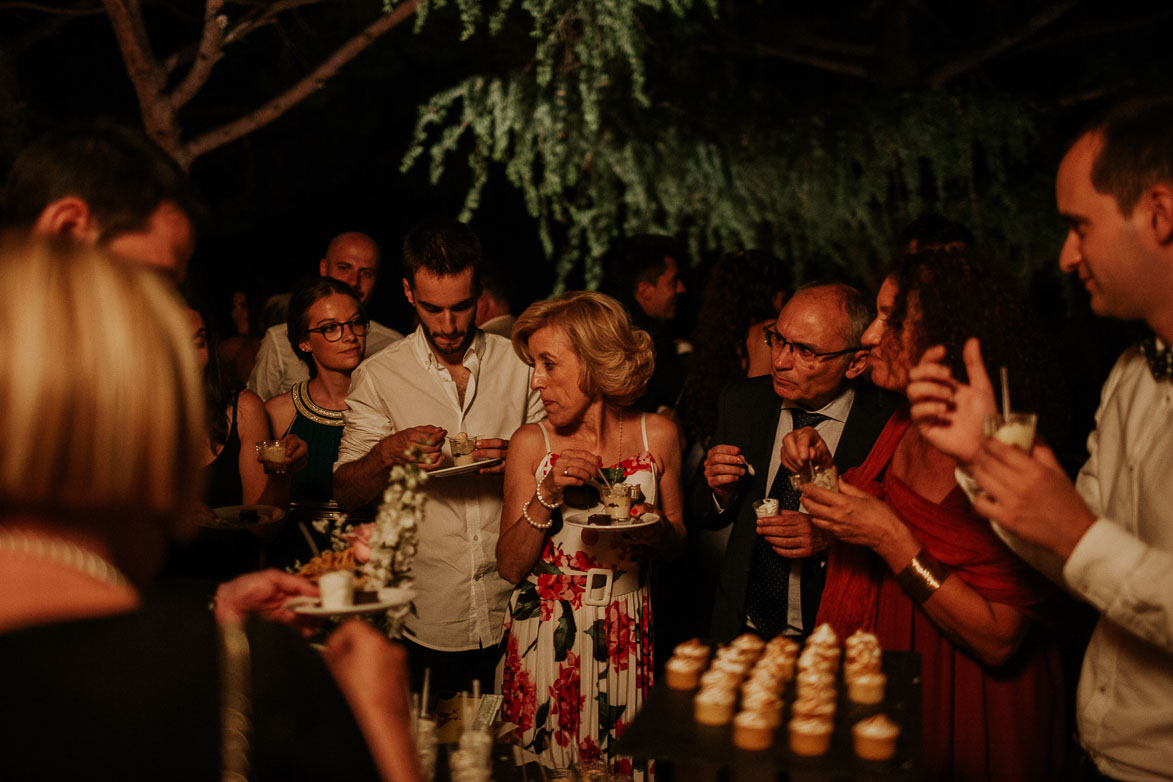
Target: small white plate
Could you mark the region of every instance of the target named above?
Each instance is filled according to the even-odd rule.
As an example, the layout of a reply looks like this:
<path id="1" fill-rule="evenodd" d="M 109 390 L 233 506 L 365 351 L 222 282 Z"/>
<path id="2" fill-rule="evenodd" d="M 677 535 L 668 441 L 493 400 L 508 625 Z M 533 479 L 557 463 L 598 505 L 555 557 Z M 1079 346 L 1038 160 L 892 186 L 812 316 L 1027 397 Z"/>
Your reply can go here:
<path id="1" fill-rule="evenodd" d="M 238 505 L 218 507 L 212 510 L 215 519 L 197 518 L 196 523 L 200 526 L 215 529 L 255 529 L 279 522 L 285 517 L 285 511 L 279 507 L 268 505 Z M 259 517 L 257 521 L 248 521 L 240 519 L 243 511 L 256 511 Z"/>
<path id="2" fill-rule="evenodd" d="M 568 513 L 563 509 L 563 522 L 569 526 L 603 532 L 611 531 L 624 532 L 654 525 L 659 523 L 661 518 L 657 513 L 646 513 L 629 521 L 615 522 L 609 525 L 593 525 L 588 523 L 587 519 L 591 514 L 585 511 L 575 511 Z"/>
<path id="3" fill-rule="evenodd" d="M 462 465 L 428 471 L 428 476 L 438 478 L 454 476 L 477 471 L 482 468 L 494 466 L 502 462 L 502 458 L 498 457 L 496 458 L 482 460 L 466 465 Z"/>
<path id="4" fill-rule="evenodd" d="M 321 617 L 326 616 L 345 616 L 379 612 L 409 604 L 414 597 L 414 591 L 403 588 L 391 590 L 394 594 L 389 595 L 387 599 L 372 603 L 363 603 L 337 608 L 326 608 L 321 605 L 319 599 L 308 596 L 294 597 L 285 602 L 284 607 L 300 615 Z"/>

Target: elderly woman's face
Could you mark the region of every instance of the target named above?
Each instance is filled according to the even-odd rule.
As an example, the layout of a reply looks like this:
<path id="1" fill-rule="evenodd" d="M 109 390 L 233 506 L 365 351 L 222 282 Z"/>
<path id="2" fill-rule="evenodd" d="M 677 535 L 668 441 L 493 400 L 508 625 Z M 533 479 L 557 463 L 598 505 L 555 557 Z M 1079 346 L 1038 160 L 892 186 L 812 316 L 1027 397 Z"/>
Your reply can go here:
<path id="1" fill-rule="evenodd" d="M 891 314 L 898 290 L 896 282 L 890 276 L 884 282 L 877 297 L 877 316 L 861 336 L 861 344 L 870 349 L 868 359 L 872 382 L 879 387 L 902 392 L 909 383 L 908 372 L 917 360 L 916 351 L 915 325 L 919 318 L 919 308 L 913 300 L 909 300 L 903 326 L 898 332 L 889 327 L 888 318 Z"/>
<path id="2" fill-rule="evenodd" d="M 569 338 L 561 328 L 548 326 L 535 331 L 530 337 L 528 343 L 529 353 L 535 363 L 530 387 L 539 392 L 548 417 L 554 426 L 562 426 L 579 419 L 591 401 L 581 387 L 584 367 Z"/>

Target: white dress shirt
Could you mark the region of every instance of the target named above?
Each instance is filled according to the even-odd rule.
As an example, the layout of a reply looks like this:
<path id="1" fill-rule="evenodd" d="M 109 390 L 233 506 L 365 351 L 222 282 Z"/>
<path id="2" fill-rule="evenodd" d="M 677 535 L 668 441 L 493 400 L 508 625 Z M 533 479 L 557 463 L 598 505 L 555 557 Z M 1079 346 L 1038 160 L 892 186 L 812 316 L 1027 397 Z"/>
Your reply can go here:
<path id="1" fill-rule="evenodd" d="M 247 388 L 257 394 L 264 401 L 287 392 L 297 383 L 309 379 L 308 366 L 296 356 L 289 341 L 287 324 L 281 323 L 269 328 L 261 341 L 254 366 L 247 383 Z M 372 320 L 367 331 L 365 356 L 369 358 L 391 344 L 403 339 L 403 335 Z"/>
<path id="2" fill-rule="evenodd" d="M 450 371 L 437 360 L 420 328 L 412 334 L 362 363 L 353 374 L 347 401 L 344 432 L 335 467 L 363 457 L 383 438 L 399 430 L 421 425 L 441 426 L 451 434 L 462 431 L 478 437 L 509 438 L 518 427 L 545 417 L 540 395 L 529 387 L 531 369 L 516 356 L 508 339 L 478 332 L 462 363 L 471 372 L 462 404 Z M 404 633 L 418 644 L 442 651 L 461 651 L 492 646 L 501 639 L 505 610 L 512 586 L 497 574 L 495 555 L 503 503 L 503 476 L 474 473 L 429 480 L 424 521 L 419 528 L 419 546 L 412 571 L 416 582 L 416 614 L 408 618 Z M 452 457 L 445 443 L 445 455 Z"/>
<path id="3" fill-rule="evenodd" d="M 809 412 L 822 414 L 827 417 L 814 427 L 824 441 L 833 456 L 835 452 L 854 401 L 854 389 L 849 386 L 824 407 Z M 791 559 L 788 589 L 787 628 L 783 631 L 783 635 L 798 635 L 802 634 L 801 587 L 802 559 Z M 799 406 L 784 400 L 773 443 L 766 482 L 767 489 L 771 486 L 781 466 L 781 448 L 784 437 L 793 431 L 793 417 L 789 410 Z M 752 622 L 747 618 L 747 623 L 752 627 Z M 806 512 L 800 503 L 800 511 Z"/>
<path id="4" fill-rule="evenodd" d="M 1028 544 L 994 524 L 1001 537 L 1032 565 L 1052 577 L 1061 570 L 1062 584 L 1101 613 L 1084 657 L 1077 693 L 1077 722 L 1081 742 L 1104 774 L 1123 780 L 1168 780 L 1173 772 L 1173 381 L 1155 381 L 1140 350 L 1134 347 L 1122 355 L 1105 383 L 1094 429 L 1088 440 L 1089 457 L 1076 479 L 1076 488 L 1098 518 L 1080 540 L 1064 565 L 1054 553 Z"/>

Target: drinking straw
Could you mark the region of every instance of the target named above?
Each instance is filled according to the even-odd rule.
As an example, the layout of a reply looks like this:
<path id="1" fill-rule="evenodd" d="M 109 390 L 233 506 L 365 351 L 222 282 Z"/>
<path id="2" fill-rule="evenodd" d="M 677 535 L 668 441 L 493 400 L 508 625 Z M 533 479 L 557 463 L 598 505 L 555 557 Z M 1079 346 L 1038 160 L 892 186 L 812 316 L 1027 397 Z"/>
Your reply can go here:
<path id="1" fill-rule="evenodd" d="M 1004 422 L 1008 422 L 1010 418 L 1011 410 L 1009 394 L 1008 367 L 1002 366 L 1000 370 L 1001 379 L 1003 418 Z"/>
<path id="2" fill-rule="evenodd" d="M 411 697 L 411 728 L 413 735 L 418 735 L 419 720 L 421 711 L 420 706 L 420 697 L 418 693 L 413 693 Z"/>
<path id="3" fill-rule="evenodd" d="M 429 666 L 425 670 L 424 678 L 422 688 L 422 693 L 419 713 L 421 717 L 426 716 L 427 710 L 427 706 L 430 684 L 430 679 L 431 671 Z"/>

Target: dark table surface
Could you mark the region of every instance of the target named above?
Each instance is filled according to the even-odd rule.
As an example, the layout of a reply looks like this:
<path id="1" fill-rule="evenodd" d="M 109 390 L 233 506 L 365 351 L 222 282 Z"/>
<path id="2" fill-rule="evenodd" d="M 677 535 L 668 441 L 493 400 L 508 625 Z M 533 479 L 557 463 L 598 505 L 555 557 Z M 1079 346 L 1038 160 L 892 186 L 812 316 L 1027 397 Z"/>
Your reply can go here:
<path id="1" fill-rule="evenodd" d="M 793 682 L 784 693 L 785 711 L 772 748 L 761 751 L 742 750 L 732 744 L 732 725 L 715 727 L 698 724 L 693 718 L 692 698 L 696 691 L 671 690 L 662 684 L 656 687 L 621 739 L 620 752 L 638 759 L 656 759 L 659 765 L 668 760 L 676 768 L 698 765 L 789 774 L 793 780 L 910 780 L 919 780 L 922 754 L 920 657 L 915 653 L 883 652 L 883 669 L 888 679 L 884 702 L 870 707 L 849 703 L 841 678 L 837 687 L 838 701 L 830 750 L 822 757 L 806 758 L 790 753 L 786 724 L 793 699 Z M 850 729 L 858 720 L 883 712 L 901 727 L 895 758 L 886 762 L 864 761 L 855 756 Z"/>

